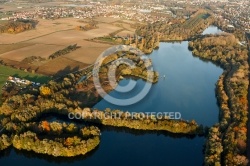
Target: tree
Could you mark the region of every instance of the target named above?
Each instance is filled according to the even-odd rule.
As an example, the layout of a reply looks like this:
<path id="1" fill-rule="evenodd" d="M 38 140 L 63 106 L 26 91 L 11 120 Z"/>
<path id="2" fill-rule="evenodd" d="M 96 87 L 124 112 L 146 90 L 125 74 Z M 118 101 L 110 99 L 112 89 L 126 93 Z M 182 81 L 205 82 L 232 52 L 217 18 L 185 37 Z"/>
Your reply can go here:
<path id="1" fill-rule="evenodd" d="M 42 120 L 41 125 L 44 131 L 45 130 L 46 131 L 50 131 L 50 127 L 48 122 L 47 121 L 43 121 Z"/>
<path id="2" fill-rule="evenodd" d="M 42 86 L 38 89 L 40 90 L 40 95 L 45 96 L 50 96 L 51 94 L 51 89 L 48 87 Z"/>

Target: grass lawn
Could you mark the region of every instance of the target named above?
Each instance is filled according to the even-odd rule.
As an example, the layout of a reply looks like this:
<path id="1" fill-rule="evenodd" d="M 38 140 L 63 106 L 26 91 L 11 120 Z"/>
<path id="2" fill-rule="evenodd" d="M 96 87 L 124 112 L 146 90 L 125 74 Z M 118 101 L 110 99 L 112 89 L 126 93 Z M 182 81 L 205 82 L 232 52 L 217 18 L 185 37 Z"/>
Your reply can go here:
<path id="1" fill-rule="evenodd" d="M 97 38 L 97 40 L 107 42 L 112 44 L 116 44 L 117 42 L 110 37 L 101 37 Z"/>

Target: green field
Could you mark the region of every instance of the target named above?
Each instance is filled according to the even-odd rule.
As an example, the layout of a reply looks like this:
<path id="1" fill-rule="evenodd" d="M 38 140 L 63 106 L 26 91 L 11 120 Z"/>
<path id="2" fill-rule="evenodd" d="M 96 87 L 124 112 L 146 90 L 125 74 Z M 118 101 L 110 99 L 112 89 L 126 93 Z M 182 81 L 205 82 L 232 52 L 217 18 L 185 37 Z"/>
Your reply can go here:
<path id="1" fill-rule="evenodd" d="M 51 79 L 50 77 L 38 74 L 34 74 L 20 70 L 5 66 L 1 65 L 0 66 L 0 86 L 1 88 L 4 83 L 5 83 L 7 78 L 9 77 L 7 76 L 12 76 L 26 79 L 32 81 L 41 83 L 45 83 L 49 81 Z"/>
<path id="2" fill-rule="evenodd" d="M 192 29 L 197 26 L 200 22 L 206 19 L 211 15 L 209 14 L 203 13 L 201 14 L 200 14 L 194 17 L 192 17 L 186 21 L 185 22 L 183 25 L 183 27 L 188 29 Z"/>
<path id="3" fill-rule="evenodd" d="M 42 83 L 40 84 L 48 82 L 51 78 L 50 77 L 38 74 L 34 74 L 30 73 L 20 70 L 5 66 L 1 65 L 0 66 L 0 88 L 2 88 L 6 81 L 9 76 L 12 76 L 26 79 L 32 81 Z M 0 91 L 0 96 L 1 94 L 1 89 Z M 1 105 L 1 100 L 0 103 Z"/>

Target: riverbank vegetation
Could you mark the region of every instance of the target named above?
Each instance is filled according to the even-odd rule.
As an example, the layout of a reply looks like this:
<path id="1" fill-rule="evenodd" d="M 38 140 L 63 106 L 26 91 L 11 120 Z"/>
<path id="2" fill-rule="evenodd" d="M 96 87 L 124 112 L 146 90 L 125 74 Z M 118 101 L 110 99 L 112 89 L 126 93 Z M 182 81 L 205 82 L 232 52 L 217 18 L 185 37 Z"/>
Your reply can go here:
<path id="1" fill-rule="evenodd" d="M 206 145 L 205 158 L 205 165 L 220 165 L 220 163 L 224 163 L 226 165 L 247 165 L 246 150 L 248 111 L 248 101 L 247 97 L 249 81 L 248 80 L 249 67 L 248 62 L 248 52 L 247 48 L 239 44 L 237 38 L 231 34 L 225 34 L 221 35 L 209 35 L 205 37 L 197 39 L 189 43 L 189 47 L 191 48 L 194 55 L 206 59 L 210 60 L 220 65 L 224 70 L 224 72 L 217 83 L 217 94 L 220 107 L 220 122 L 216 124 L 210 129 Z"/>

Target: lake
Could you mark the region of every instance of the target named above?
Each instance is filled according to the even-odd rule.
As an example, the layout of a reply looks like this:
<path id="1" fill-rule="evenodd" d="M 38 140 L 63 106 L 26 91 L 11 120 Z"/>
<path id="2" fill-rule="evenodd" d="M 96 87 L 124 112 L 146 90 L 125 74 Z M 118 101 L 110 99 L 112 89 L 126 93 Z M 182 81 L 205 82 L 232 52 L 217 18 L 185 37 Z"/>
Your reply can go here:
<path id="1" fill-rule="evenodd" d="M 133 112 L 180 112 L 183 119 L 190 120 L 194 119 L 196 122 L 205 126 L 211 126 L 218 121 L 219 107 L 218 109 L 215 93 L 215 84 L 223 70 L 210 62 L 206 62 L 192 56 L 192 54 L 188 49 L 188 41 L 178 43 L 160 43 L 160 48 L 148 56 L 152 59 L 154 70 L 159 72 L 160 76 L 166 75 L 166 78 L 160 77 L 158 83 L 154 84 L 147 96 L 140 101 L 132 105 L 126 106 L 117 106 L 109 103 L 103 99 L 93 107 L 102 110 L 106 108 L 117 109 Z M 15 165 L 20 164 L 41 166 L 64 165 L 72 165 L 76 166 L 89 165 L 97 166 L 110 165 L 117 165 L 121 166 L 134 165 L 142 165 L 147 166 L 158 165 L 181 166 L 198 166 L 203 164 L 204 156 L 202 152 L 205 141 L 205 137 L 185 137 L 163 132 L 146 132 L 108 127 L 102 127 L 101 142 L 97 149 L 87 155 L 68 159 L 62 158 L 55 158 L 44 155 L 38 155 L 33 153 L 14 150 L 13 147 L 1 152 L 0 161 L 0 165 Z M 120 93 L 115 90 L 109 93 L 114 97 L 123 99 L 131 97 L 139 92 L 146 83 L 142 80 L 125 79 L 119 82 L 120 85 L 126 85 L 129 81 L 133 81 L 137 84 L 130 93 Z M 210 32 L 213 32 L 213 26 Z"/>

